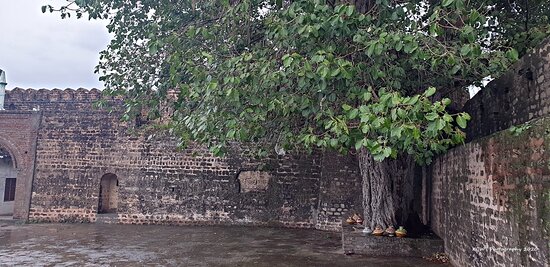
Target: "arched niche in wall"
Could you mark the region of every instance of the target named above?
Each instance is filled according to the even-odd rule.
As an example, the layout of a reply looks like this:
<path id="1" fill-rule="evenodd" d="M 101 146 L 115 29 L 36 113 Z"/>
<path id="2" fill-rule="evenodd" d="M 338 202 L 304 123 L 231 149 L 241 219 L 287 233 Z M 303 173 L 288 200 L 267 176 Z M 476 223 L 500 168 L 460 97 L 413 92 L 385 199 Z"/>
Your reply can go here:
<path id="1" fill-rule="evenodd" d="M 117 213 L 118 209 L 118 188 L 119 184 L 117 175 L 112 173 L 108 173 L 103 175 L 100 181 L 99 194 L 98 213 Z"/>

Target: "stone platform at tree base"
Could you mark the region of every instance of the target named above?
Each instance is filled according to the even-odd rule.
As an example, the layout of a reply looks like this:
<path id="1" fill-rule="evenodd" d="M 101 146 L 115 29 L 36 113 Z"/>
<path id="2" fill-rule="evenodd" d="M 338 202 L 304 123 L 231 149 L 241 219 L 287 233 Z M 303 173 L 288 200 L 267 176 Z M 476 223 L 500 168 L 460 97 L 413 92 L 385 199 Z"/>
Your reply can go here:
<path id="1" fill-rule="evenodd" d="M 352 226 L 347 224 L 342 226 L 342 238 L 343 250 L 345 254 L 357 254 L 376 257 L 386 256 L 391 257 L 430 257 L 436 253 L 444 253 L 444 241 L 436 236 L 408 237 L 400 238 L 396 237 L 378 236 L 362 233 L 360 229 L 356 229 Z"/>

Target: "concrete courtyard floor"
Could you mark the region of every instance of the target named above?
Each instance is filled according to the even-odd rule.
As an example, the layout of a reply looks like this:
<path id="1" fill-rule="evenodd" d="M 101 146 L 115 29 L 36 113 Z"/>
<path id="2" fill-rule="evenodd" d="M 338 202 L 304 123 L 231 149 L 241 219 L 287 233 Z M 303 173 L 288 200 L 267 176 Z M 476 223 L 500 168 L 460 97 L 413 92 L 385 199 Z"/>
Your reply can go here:
<path id="1" fill-rule="evenodd" d="M 443 266 L 416 258 L 371 258 L 355 255 L 347 256 L 342 253 L 340 245 L 340 234 L 313 230 L 303 230 L 274 228 L 222 226 L 189 227 L 88 224 L 42 224 L 4 225 L 0 224 L 0 266 L 222 266 L 375 266 L 379 267 L 388 266 Z"/>

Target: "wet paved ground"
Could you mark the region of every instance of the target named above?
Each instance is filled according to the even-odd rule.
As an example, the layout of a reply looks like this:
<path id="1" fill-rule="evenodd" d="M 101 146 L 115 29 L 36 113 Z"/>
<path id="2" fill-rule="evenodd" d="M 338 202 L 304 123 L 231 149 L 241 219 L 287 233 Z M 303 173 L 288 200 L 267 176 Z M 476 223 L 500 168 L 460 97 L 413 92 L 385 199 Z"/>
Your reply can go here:
<path id="1" fill-rule="evenodd" d="M 348 256 L 341 254 L 340 234 L 311 230 L 302 230 L 271 228 L 239 227 L 192 227 L 68 224 L 0 225 L 0 266 L 221 266 L 375 266 L 379 267 L 388 266 L 443 266 L 420 259 L 400 258 L 368 258 L 356 255 Z"/>

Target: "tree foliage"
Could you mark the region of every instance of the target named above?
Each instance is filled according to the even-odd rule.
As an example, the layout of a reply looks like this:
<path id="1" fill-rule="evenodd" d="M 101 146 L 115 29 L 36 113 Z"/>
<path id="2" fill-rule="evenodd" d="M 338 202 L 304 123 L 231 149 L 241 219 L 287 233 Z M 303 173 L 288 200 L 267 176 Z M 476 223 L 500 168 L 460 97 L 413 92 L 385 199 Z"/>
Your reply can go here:
<path id="1" fill-rule="evenodd" d="M 183 143 L 191 140 L 206 144 L 216 153 L 222 153 L 229 141 L 250 142 L 259 145 L 261 155 L 274 148 L 278 153 L 297 148 L 330 148 L 341 151 L 366 148 L 378 161 L 404 153 L 413 155 L 418 162 L 429 162 L 434 155 L 464 140 L 463 129 L 470 118 L 466 113 L 451 114 L 446 108 L 451 100 L 444 97 L 434 97 L 435 91 L 447 92 L 478 83 L 482 78 L 502 72 L 528 48 L 541 37 L 522 43 L 523 37 L 511 34 L 523 34 L 510 16 L 525 9 L 509 8 L 497 1 L 475 1 L 457 0 L 427 1 L 379 0 L 350 2 L 342 1 L 306 0 L 287 1 L 275 0 L 148 0 L 134 1 L 76 0 L 59 9 L 47 5 L 42 11 L 61 11 L 62 16 L 88 14 L 91 19 L 101 18 L 110 20 L 108 28 L 115 38 L 103 53 L 97 68 L 105 82 L 107 95 L 125 95 L 128 119 L 146 110 L 151 120 L 160 116 L 159 105 L 165 100 L 170 89 L 177 89 L 178 95 L 169 129 L 180 137 Z M 539 14 L 540 19 L 530 29 L 549 19 Z M 506 8 L 508 13 L 498 13 Z"/>
<path id="2" fill-rule="evenodd" d="M 537 45 L 550 34 L 550 1 L 544 0 L 530 0 L 508 1 L 494 0 L 488 1 L 483 1 L 489 6 L 487 17 L 488 17 L 487 24 L 494 37 L 488 47 L 491 48 L 501 45 L 513 47 L 522 55 L 526 53 L 531 48 Z"/>

